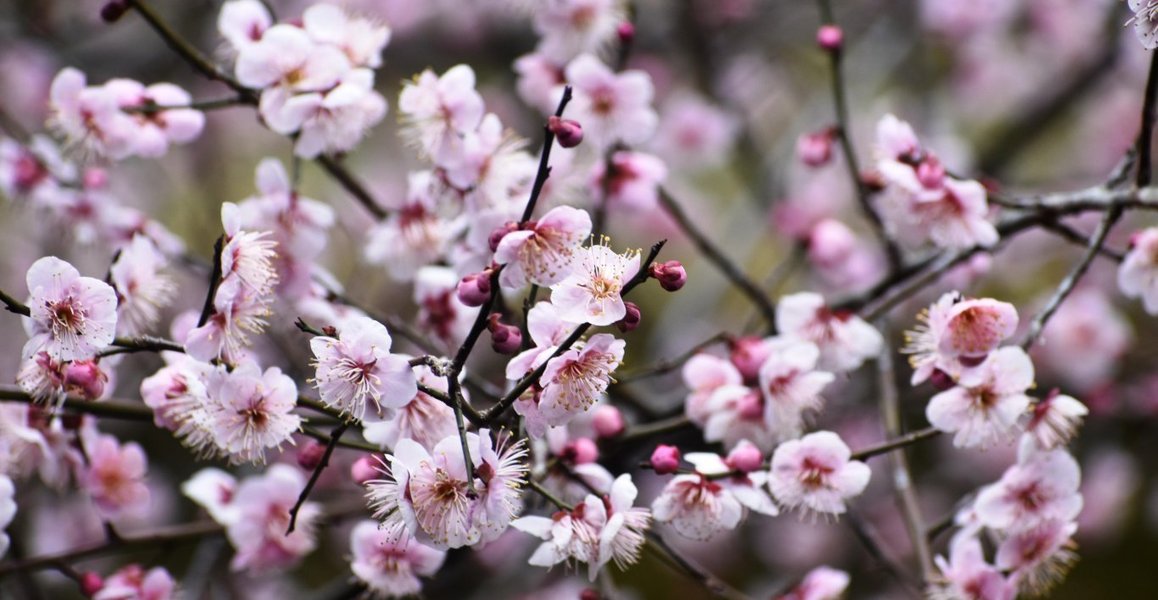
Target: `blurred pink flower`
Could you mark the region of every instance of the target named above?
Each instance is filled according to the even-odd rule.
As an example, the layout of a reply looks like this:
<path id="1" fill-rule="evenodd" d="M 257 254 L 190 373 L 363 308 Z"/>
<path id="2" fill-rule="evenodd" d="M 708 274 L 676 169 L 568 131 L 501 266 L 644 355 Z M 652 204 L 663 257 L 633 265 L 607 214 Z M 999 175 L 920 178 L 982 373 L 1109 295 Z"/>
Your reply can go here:
<path id="1" fill-rule="evenodd" d="M 144 510 L 150 501 L 150 494 L 145 482 L 147 467 L 147 458 L 139 445 L 132 442 L 121 445 L 114 436 L 101 434 L 85 445 L 88 464 L 82 478 L 82 485 L 92 498 L 95 506 L 102 517 L 112 520 Z"/>
<path id="2" fill-rule="evenodd" d="M 358 522 L 350 532 L 351 569 L 357 579 L 364 583 L 371 594 L 388 598 L 418 595 L 423 588 L 419 576 L 431 577 L 440 569 L 446 557 L 446 551 L 432 548 L 406 537 L 395 539 L 388 532 L 381 530 L 376 522 L 367 520 Z"/>
<path id="3" fill-rule="evenodd" d="M 849 460 L 851 452 L 837 434 L 826 431 L 818 431 L 783 443 L 777 447 L 773 455 L 768 484 L 772 494 L 780 505 L 790 509 L 801 508 L 805 512 L 839 515 L 846 511 L 845 500 L 863 493 L 872 473 L 866 463 Z"/>

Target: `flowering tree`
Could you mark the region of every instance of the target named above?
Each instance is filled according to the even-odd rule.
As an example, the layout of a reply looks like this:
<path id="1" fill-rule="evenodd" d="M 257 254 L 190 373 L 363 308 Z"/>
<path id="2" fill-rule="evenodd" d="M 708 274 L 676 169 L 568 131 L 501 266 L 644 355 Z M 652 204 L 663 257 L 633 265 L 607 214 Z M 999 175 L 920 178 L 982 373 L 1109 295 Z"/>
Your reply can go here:
<path id="1" fill-rule="evenodd" d="M 344 3 L 244 0 L 214 1 L 211 23 L 175 2 L 112 0 L 63 8 L 80 38 L 128 39 L 127 45 L 90 58 L 73 42 L 4 41 L 0 158 L 7 264 L 0 299 L 10 315 L 0 414 L 0 595 L 33 598 L 69 593 L 100 599 L 461 596 L 467 588 L 481 597 L 904 597 L 1003 599 L 1060 591 L 1083 536 L 1110 558 L 1142 470 L 1115 438 L 1135 416 L 1154 414 L 1154 382 L 1142 375 L 1154 357 L 1131 339 L 1158 310 L 1158 228 L 1141 226 L 1158 204 L 1151 153 L 1158 95 L 1158 2 L 1100 0 L 922 1 L 915 25 L 872 2 L 768 7 L 753 2 L 590 0 Z M 31 35 L 58 27 L 44 2 L 22 12 L 11 28 Z M 1069 153 L 1034 142 L 1045 133 L 1073 137 Z M 240 170 L 254 186 L 227 183 Z"/>

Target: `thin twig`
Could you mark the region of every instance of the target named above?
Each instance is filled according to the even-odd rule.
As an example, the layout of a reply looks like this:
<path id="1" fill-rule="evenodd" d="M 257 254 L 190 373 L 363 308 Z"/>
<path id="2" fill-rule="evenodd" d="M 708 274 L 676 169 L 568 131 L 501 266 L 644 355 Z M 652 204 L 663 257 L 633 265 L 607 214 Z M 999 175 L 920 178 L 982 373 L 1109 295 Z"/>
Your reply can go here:
<path id="1" fill-rule="evenodd" d="M 721 332 L 697 344 L 685 352 L 673 358 L 659 361 L 651 365 L 616 376 L 617 383 L 624 384 L 669 373 L 680 368 L 689 360 L 707 348 L 726 341 L 730 336 Z"/>
<path id="2" fill-rule="evenodd" d="M 527 223 L 531 218 L 546 181 L 550 174 L 551 169 L 549 163 L 550 154 L 555 139 L 555 135 L 549 126 L 544 125 L 544 142 L 536 175 L 527 204 L 526 203 L 520 222 Z M 561 117 L 567 105 L 572 100 L 572 90 L 571 86 L 565 86 L 555 112 L 555 117 Z"/>
<path id="3" fill-rule="evenodd" d="M 876 456 L 884 454 L 897 449 L 906 447 L 914 444 L 940 435 L 942 432 L 932 427 L 928 427 L 903 434 L 875 445 L 851 453 L 851 459 L 863 461 Z"/>
<path id="4" fill-rule="evenodd" d="M 215 312 L 215 296 L 223 275 L 222 256 L 225 240 L 225 236 L 223 235 L 217 238 L 214 244 L 213 264 L 208 284 L 208 288 L 204 304 L 198 320 L 197 327 L 203 327 Z"/>
<path id="5" fill-rule="evenodd" d="M 147 533 L 122 536 L 115 544 L 102 542 L 67 551 L 0 563 L 0 575 L 19 571 L 36 570 L 55 567 L 59 562 L 70 563 L 91 557 L 118 551 L 187 541 L 224 533 L 224 527 L 216 522 L 205 521 L 160 528 Z"/>
<path id="6" fill-rule="evenodd" d="M 328 465 L 332 454 L 342 436 L 351 424 L 343 422 L 332 431 L 329 442 L 326 447 L 320 461 L 313 470 L 310 477 L 294 505 L 289 512 L 289 521 L 285 535 L 288 536 L 293 533 L 299 512 L 307 500 L 309 495 L 316 484 L 321 474 Z"/>

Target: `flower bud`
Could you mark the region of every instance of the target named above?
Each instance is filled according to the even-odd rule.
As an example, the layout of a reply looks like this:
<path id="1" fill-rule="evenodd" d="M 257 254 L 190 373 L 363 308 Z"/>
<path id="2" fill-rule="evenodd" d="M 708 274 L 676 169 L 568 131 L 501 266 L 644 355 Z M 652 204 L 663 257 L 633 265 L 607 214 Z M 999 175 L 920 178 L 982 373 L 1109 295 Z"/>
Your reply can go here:
<path id="1" fill-rule="evenodd" d="M 798 158 L 806 165 L 810 167 L 819 167 L 825 165 L 831 160 L 833 153 L 833 143 L 834 133 L 831 128 L 816 132 L 802 135 L 797 139 L 796 150 Z"/>
<path id="2" fill-rule="evenodd" d="M 593 416 L 592 425 L 598 437 L 603 438 L 611 438 L 622 434 L 626 427 L 625 421 L 620 410 L 614 406 L 604 404 L 595 409 Z"/>
<path id="3" fill-rule="evenodd" d="M 491 292 L 490 273 L 489 269 L 481 272 L 469 274 L 462 278 L 456 289 L 456 293 L 459 300 L 468 307 L 477 307 L 485 304 L 489 301 Z"/>
<path id="4" fill-rule="evenodd" d="M 935 388 L 940 391 L 944 391 L 953 388 L 956 384 L 952 377 L 944 371 L 940 369 L 934 369 L 930 377 L 930 381 Z"/>
<path id="5" fill-rule="evenodd" d="M 100 11 L 100 18 L 107 23 L 112 23 L 120 19 L 129 9 L 128 3 L 124 0 L 113 0 L 103 5 Z"/>
<path id="6" fill-rule="evenodd" d="M 575 465 L 588 464 L 598 461 L 599 453 L 596 443 L 591 438 L 580 437 L 568 443 L 563 450 L 563 457 L 569 462 Z"/>
<path id="7" fill-rule="evenodd" d="M 380 472 L 376 469 L 370 456 L 363 456 L 355 461 L 351 467 L 351 478 L 359 485 L 365 485 L 368 481 L 380 478 Z"/>
<path id="8" fill-rule="evenodd" d="M 577 121 L 570 119 L 565 119 L 553 115 L 548 118 L 547 128 L 555 135 L 560 146 L 567 148 L 572 148 L 577 146 L 582 142 L 584 135 L 582 127 Z"/>
<path id="9" fill-rule="evenodd" d="M 82 592 L 85 596 L 92 597 L 101 590 L 104 586 L 103 578 L 97 573 L 93 571 L 85 571 L 81 576 L 79 584 Z"/>
<path id="10" fill-rule="evenodd" d="M 616 31 L 617 36 L 621 44 L 630 44 L 634 39 L 636 31 L 634 24 L 630 21 L 624 21 L 618 24 Z"/>
<path id="11" fill-rule="evenodd" d="M 860 176 L 861 183 L 871 192 L 878 192 L 882 191 L 887 187 L 887 183 L 881 173 L 875 170 L 866 170 L 861 173 Z"/>
<path id="12" fill-rule="evenodd" d="M 489 246 L 492 252 L 496 252 L 501 241 L 508 233 L 518 230 L 519 226 L 517 222 L 513 221 L 508 221 L 503 225 L 496 228 L 490 233 L 488 240 Z"/>
<path id="13" fill-rule="evenodd" d="M 64 383 L 68 391 L 77 393 L 87 400 L 96 400 L 103 394 L 108 377 L 100 368 L 95 361 L 91 360 L 73 361 L 64 368 Z"/>
<path id="14" fill-rule="evenodd" d="M 819 28 L 817 34 L 817 43 L 823 49 L 829 52 L 836 52 L 842 49 L 843 41 L 843 30 L 838 26 L 830 24 L 826 24 Z"/>
<path id="15" fill-rule="evenodd" d="M 521 348 L 522 340 L 522 333 L 520 329 L 513 325 L 505 324 L 499 321 L 498 313 L 489 315 L 488 325 L 488 329 L 491 333 L 493 350 L 501 354 L 513 354 Z"/>
<path id="16" fill-rule="evenodd" d="M 650 275 L 655 278 L 660 282 L 661 287 L 667 291 L 672 292 L 679 290 L 684 286 L 687 280 L 687 272 L 679 261 L 673 260 L 662 263 L 653 263 L 650 267 Z"/>
<path id="17" fill-rule="evenodd" d="M 760 470 L 763 466 L 763 458 L 762 454 L 758 448 L 751 444 L 741 444 L 734 448 L 727 456 L 725 460 L 726 464 L 733 469 L 746 473 Z"/>
<path id="18" fill-rule="evenodd" d="M 759 370 L 770 353 L 767 345 L 758 335 L 733 339 L 730 344 L 730 360 L 748 383 L 758 380 Z"/>
<path id="19" fill-rule="evenodd" d="M 671 474 L 676 472 L 679 467 L 681 453 L 677 447 L 668 445 L 659 444 L 653 452 L 650 458 L 650 463 L 654 471 L 658 474 Z"/>
<path id="20" fill-rule="evenodd" d="M 625 301 L 626 313 L 624 317 L 616 323 L 617 328 L 624 333 L 631 331 L 637 328 L 641 321 L 641 312 L 638 306 L 634 303 L 629 301 Z"/>
<path id="21" fill-rule="evenodd" d="M 83 188 L 87 190 L 104 188 L 108 182 L 108 175 L 106 170 L 98 167 L 92 167 L 85 169 L 82 178 Z"/>
<path id="22" fill-rule="evenodd" d="M 318 467 L 326 450 L 326 446 L 315 440 L 311 440 L 299 447 L 296 457 L 298 465 L 304 470 L 311 471 Z"/>
<path id="23" fill-rule="evenodd" d="M 856 250 L 857 239 L 854 233 L 843 223 L 834 219 L 825 219 L 814 226 L 809 234 L 807 251 L 810 262 L 821 267 L 836 267 L 846 262 L 851 254 Z"/>
<path id="24" fill-rule="evenodd" d="M 946 173 L 944 167 L 936 157 L 929 157 L 918 165 L 916 169 L 917 178 L 924 187 L 928 189 L 936 189 L 941 187 Z"/>
<path id="25" fill-rule="evenodd" d="M 588 587 L 580 591 L 579 595 L 578 600 L 602 600 L 603 596 L 597 589 Z"/>

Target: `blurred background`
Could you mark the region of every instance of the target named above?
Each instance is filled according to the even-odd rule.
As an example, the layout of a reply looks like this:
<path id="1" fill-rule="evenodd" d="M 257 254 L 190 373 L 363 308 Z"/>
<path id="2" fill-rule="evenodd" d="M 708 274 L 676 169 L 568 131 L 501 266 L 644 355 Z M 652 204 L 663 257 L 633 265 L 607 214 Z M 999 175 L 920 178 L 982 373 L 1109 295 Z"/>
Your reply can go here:
<path id="1" fill-rule="evenodd" d="M 828 60 L 814 42 L 820 16 L 813 2 L 769 0 L 635 0 L 636 39 L 626 67 L 645 70 L 654 80 L 661 130 L 644 148 L 668 163 L 667 187 L 691 215 L 751 277 L 784 292 L 815 289 L 835 301 L 865 290 L 883 275 L 884 259 L 858 209 L 842 159 L 819 168 L 806 167 L 796 156 L 797 139 L 835 124 Z M 845 28 L 845 73 L 853 138 L 862 166 L 871 166 L 874 124 L 888 112 L 908 121 L 950 169 L 1007 194 L 1077 189 L 1102 182 L 1135 140 L 1149 55 L 1134 37 L 1125 3 L 1114 0 L 852 0 L 836 3 L 836 21 Z M 1083 468 L 1084 507 L 1078 534 L 1080 561 L 1051 598 L 1153 598 L 1151 568 L 1158 563 L 1158 359 L 1155 320 L 1117 292 L 1114 261 L 1100 260 L 1050 324 L 1035 354 L 1039 394 L 1056 387 L 1088 404 L 1092 413 L 1072 448 Z M 408 171 L 423 165 L 400 140 L 394 116 L 400 84 L 427 67 L 440 72 L 463 61 L 474 67 L 488 109 L 536 148 L 542 117 L 517 94 L 516 60 L 534 49 L 537 39 L 526 11 L 499 0 L 347 0 L 344 7 L 386 22 L 394 32 L 375 80 L 392 112 L 345 161 L 385 207 L 400 205 Z M 178 83 L 200 100 L 223 97 L 227 88 L 200 78 L 133 13 L 111 25 L 99 20 L 100 0 L 0 0 L 0 105 L 10 121 L 29 132 L 44 131 L 48 87 L 57 70 L 73 65 L 96 84 L 115 77 Z M 767 597 L 822 563 L 851 572 L 851 598 L 885 598 L 905 595 L 887 563 L 916 570 L 882 457 L 874 459 L 874 480 L 847 520 L 832 522 L 752 516 L 735 535 L 676 546 L 717 575 L 758 597 Z M 254 195 L 253 170 L 263 156 L 291 160 L 291 143 L 260 125 L 250 107 L 211 111 L 202 137 L 157 161 L 129 160 L 110 171 L 110 188 L 119 201 L 149 213 L 183 240 L 190 254 L 210 260 L 222 203 Z M 679 295 L 641 288 L 644 325 L 630 337 L 625 370 L 675 356 L 720 331 L 756 333 L 754 310 L 696 250 L 665 213 L 610 212 L 607 230 L 618 247 L 644 247 L 668 237 L 664 257 L 684 260 L 691 281 Z M 121 555 L 84 564 L 116 566 L 132 558 L 167 566 L 194 597 L 338 597 L 348 593 L 347 524 L 339 521 L 318 534 L 322 547 L 292 572 L 256 580 L 217 578 L 229 550 L 221 539 Z M 1023 233 L 992 256 L 979 256 L 890 313 L 888 336 L 895 348 L 921 308 L 949 289 L 1013 302 L 1027 322 L 1079 256 L 1082 249 L 1048 232 Z M 309 162 L 303 164 L 301 192 L 331 204 L 339 217 L 322 260 L 351 297 L 376 310 L 410 319 L 416 312 L 411 289 L 360 257 L 371 218 L 349 195 Z M 576 597 L 585 582 L 561 567 L 548 572 L 525 564 L 535 541 L 516 533 L 483 552 L 453 552 L 425 597 Z M 12 201 L 0 203 L 0 288 L 22 297 L 26 267 L 43 254 L 61 255 L 87 274 L 104 273 L 113 256 L 76 238 L 71 230 Z M 909 452 L 925 519 L 933 525 L 951 513 L 962 495 L 997 479 L 1013 459 L 1013 447 L 963 451 L 938 438 Z M 10 532 L 25 556 L 61 550 L 100 539 L 100 524 L 72 494 L 28 486 Z M 140 515 L 140 528 L 192 519 L 197 513 L 176 487 L 200 466 L 164 431 L 102 421 L 102 427 L 142 444 L 149 451 L 153 514 Z M 872 368 L 830 386 L 815 428 L 837 430 L 855 450 L 883 439 Z M 646 555 L 640 566 L 610 575 L 626 598 L 700 598 L 705 591 Z M 153 0 L 158 12 L 200 49 L 220 56 L 216 0 Z M 677 373 L 612 388 L 612 397 L 642 403 L 633 419 L 679 414 L 686 391 Z M 286 317 L 260 341 L 273 362 L 304 382 L 307 346 Z M 15 317 L 0 317 L 0 381 L 14 382 L 25 337 Z M 140 380 L 162 365 L 155 356 L 133 355 L 118 368 L 114 398 L 137 400 Z M 906 430 L 926 427 L 924 409 L 932 388 L 909 388 L 907 366 L 898 359 Z M 179 295 L 170 315 L 202 304 L 204 276 L 178 271 Z M 320 498 L 353 489 L 344 474 L 355 456 L 338 451 L 338 465 L 325 473 Z M 1118 225 L 1107 246 L 1122 251 L 1134 230 L 1154 224 L 1152 215 L 1131 213 Z M 561 164 L 551 185 L 579 189 L 567 200 L 582 203 L 583 173 Z M 817 235 L 843 235 L 852 233 L 846 252 L 833 256 L 815 250 Z M 603 457 L 608 466 L 636 464 L 653 446 L 643 444 Z M 296 19 L 307 2 L 269 0 L 279 20 Z M 76 588 L 58 576 L 43 574 L 50 598 L 69 597 Z M 636 479 L 647 503 L 662 487 L 662 479 L 641 472 Z M 857 528 L 880 544 L 884 560 L 871 557 L 853 530 Z M 702 443 L 695 431 L 670 437 L 688 449 Z M 0 597 L 20 597 L 25 588 L 0 580 Z M 1077 217 L 1070 224 L 1087 233 L 1097 221 Z M 935 536 L 934 552 L 945 554 L 948 533 Z M 500 374 L 485 357 L 473 371 Z"/>

